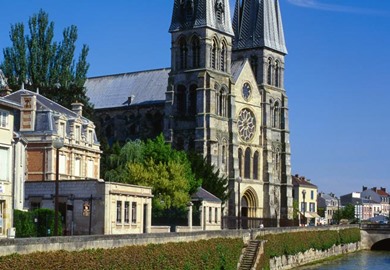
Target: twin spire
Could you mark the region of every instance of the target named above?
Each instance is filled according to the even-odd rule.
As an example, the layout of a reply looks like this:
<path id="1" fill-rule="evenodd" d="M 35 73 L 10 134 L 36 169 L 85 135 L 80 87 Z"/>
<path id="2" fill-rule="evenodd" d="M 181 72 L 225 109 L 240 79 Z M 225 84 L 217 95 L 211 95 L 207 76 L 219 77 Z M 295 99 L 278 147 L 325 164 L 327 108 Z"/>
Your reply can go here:
<path id="1" fill-rule="evenodd" d="M 207 27 L 234 37 L 234 49 L 238 50 L 265 47 L 279 52 L 283 54 L 287 54 L 279 5 L 279 0 L 236 0 L 235 11 L 232 25 L 231 18 L 229 0 L 174 0 L 173 14 L 169 32 L 174 32 L 199 28 Z"/>
<path id="2" fill-rule="evenodd" d="M 234 49 L 238 50 L 265 47 L 280 52 L 283 54 L 287 54 L 282 22 L 279 4 L 279 0 L 237 0 L 235 10 L 233 21 L 233 26 L 235 34 L 234 43 Z"/>

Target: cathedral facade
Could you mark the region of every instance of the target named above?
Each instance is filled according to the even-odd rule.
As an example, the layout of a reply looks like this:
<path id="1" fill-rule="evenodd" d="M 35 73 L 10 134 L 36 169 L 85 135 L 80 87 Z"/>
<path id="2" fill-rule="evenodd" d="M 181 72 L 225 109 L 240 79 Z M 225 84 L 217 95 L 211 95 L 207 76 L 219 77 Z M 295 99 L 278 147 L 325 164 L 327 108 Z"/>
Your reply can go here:
<path id="1" fill-rule="evenodd" d="M 149 116 L 153 120 L 160 119 L 161 128 L 167 141 L 177 149 L 196 151 L 217 167 L 229 180 L 230 199 L 225 208 L 224 216 L 255 218 L 267 218 L 279 221 L 292 219 L 292 190 L 288 112 L 288 100 L 284 86 L 284 60 L 287 53 L 278 0 L 237 0 L 232 19 L 228 0 L 174 0 L 172 19 L 169 31 L 171 35 L 171 69 L 165 69 L 92 78 L 86 82 L 87 93 L 98 112 L 101 128 L 106 136 L 115 138 L 114 128 L 120 126 L 122 141 L 138 135 L 142 138 L 140 119 L 144 126 Z M 138 88 L 146 82 L 153 85 L 149 87 Z M 110 94 L 104 94 L 111 88 Z M 151 125 L 156 129 L 157 123 Z"/>

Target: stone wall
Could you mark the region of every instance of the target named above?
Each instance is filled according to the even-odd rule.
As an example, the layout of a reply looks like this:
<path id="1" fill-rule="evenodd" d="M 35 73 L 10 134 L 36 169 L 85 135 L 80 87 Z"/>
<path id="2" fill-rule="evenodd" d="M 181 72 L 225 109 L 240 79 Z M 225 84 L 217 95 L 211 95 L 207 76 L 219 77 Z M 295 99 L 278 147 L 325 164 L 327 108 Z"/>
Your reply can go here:
<path id="1" fill-rule="evenodd" d="M 100 248 L 107 249 L 126 246 L 136 245 L 161 244 L 171 242 L 186 242 L 203 240 L 215 238 L 248 238 L 250 234 L 249 231 L 227 230 L 225 231 L 206 231 L 186 233 L 169 233 L 149 234 L 127 235 L 110 235 L 88 236 L 55 237 L 45 238 L 6 239 L 0 239 L 0 256 L 10 255 L 14 253 L 25 254 L 36 252 L 46 252 L 62 250 L 71 251 L 78 251 L 86 249 L 96 249 Z"/>
<path id="2" fill-rule="evenodd" d="M 270 269 L 277 270 L 286 269 L 290 269 L 310 263 L 326 259 L 327 258 L 357 251 L 361 249 L 361 243 L 354 243 L 350 244 L 336 246 L 324 251 L 320 251 L 312 249 L 305 252 L 294 255 L 284 256 L 272 258 L 270 260 Z"/>

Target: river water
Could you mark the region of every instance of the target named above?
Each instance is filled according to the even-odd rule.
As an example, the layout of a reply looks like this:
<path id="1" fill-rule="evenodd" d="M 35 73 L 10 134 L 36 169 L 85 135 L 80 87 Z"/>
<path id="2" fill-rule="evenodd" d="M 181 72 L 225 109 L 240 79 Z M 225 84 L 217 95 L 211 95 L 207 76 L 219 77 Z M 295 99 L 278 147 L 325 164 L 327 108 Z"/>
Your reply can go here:
<path id="1" fill-rule="evenodd" d="M 346 255 L 337 259 L 320 264 L 297 268 L 295 269 L 306 270 L 330 270 L 328 269 L 337 270 L 385 270 L 390 269 L 390 251 L 362 251 L 352 254 Z"/>

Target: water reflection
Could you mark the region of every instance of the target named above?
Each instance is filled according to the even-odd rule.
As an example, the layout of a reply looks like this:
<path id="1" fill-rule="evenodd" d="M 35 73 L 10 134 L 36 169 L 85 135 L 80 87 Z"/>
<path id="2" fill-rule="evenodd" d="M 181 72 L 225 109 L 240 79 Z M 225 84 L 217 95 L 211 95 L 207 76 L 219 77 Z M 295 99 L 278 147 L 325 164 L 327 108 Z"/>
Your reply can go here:
<path id="1" fill-rule="evenodd" d="M 316 265 L 309 266 L 297 268 L 295 269 L 308 270 L 324 270 L 328 269 L 337 270 L 363 270 L 367 269 L 374 270 L 379 270 L 390 269 L 390 252 L 378 251 L 363 251 L 347 255 L 335 260 Z"/>

